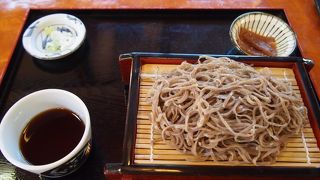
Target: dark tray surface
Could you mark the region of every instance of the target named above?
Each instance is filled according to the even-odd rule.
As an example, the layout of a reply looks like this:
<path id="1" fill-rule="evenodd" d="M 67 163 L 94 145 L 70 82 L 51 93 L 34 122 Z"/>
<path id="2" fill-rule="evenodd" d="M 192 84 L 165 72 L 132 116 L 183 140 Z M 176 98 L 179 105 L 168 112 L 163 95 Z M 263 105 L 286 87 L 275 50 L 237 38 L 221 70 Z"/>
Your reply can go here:
<path id="1" fill-rule="evenodd" d="M 237 16 L 249 10 L 137 10 L 80 10 L 74 11 L 58 10 L 31 10 L 23 30 L 35 20 L 45 15 L 58 12 L 72 14 L 80 18 L 84 23 L 87 29 L 87 39 L 78 52 L 64 59 L 63 61 L 45 62 L 33 58 L 22 48 L 21 36 L 19 40 L 7 72 L 0 87 L 1 120 L 6 111 L 18 100 L 24 96 L 37 90 L 49 88 L 58 88 L 67 90 L 76 94 L 85 102 L 90 112 L 93 135 L 93 150 L 88 160 L 80 170 L 65 179 L 99 179 L 104 178 L 103 169 L 105 163 L 122 162 L 122 146 L 125 123 L 126 111 L 125 99 L 118 62 L 118 56 L 123 53 L 135 51 L 173 53 L 227 54 L 233 48 L 229 39 L 229 26 Z M 38 176 L 14 167 L 5 160 L 2 154 L 0 154 L 0 171 L 8 173 L 10 177 L 20 179 L 34 179 Z M 285 20 L 285 16 L 282 10 L 260 10 L 277 15 Z M 294 55 L 300 56 L 298 49 Z"/>

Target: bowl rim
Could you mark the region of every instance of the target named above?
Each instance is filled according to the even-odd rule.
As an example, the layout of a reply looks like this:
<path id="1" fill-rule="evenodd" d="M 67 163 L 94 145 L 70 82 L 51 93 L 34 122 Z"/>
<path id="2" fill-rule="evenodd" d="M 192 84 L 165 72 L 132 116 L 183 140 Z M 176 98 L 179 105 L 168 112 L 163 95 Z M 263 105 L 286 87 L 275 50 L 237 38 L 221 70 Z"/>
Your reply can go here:
<path id="1" fill-rule="evenodd" d="M 237 40 L 233 38 L 232 31 L 235 24 L 238 21 L 244 17 L 247 16 L 254 14 L 254 15 L 259 14 L 261 14 L 274 17 L 275 18 L 281 22 L 286 25 L 286 26 L 293 35 L 294 43 L 294 48 L 292 48 L 291 52 L 287 55 L 281 56 L 277 55 L 276 57 L 285 57 L 289 56 L 294 52 L 297 47 L 297 36 L 295 32 L 293 30 L 289 24 L 279 17 L 275 15 L 268 13 L 260 11 L 254 11 L 250 12 L 244 13 L 240 15 L 235 19 L 233 21 L 230 26 L 229 31 L 229 35 L 232 43 L 235 48 L 245 55 L 255 56 L 250 54 L 249 54 L 240 48 L 240 47 L 236 41 Z"/>
<path id="2" fill-rule="evenodd" d="M 71 14 L 63 13 L 52 13 L 54 14 L 49 14 L 39 18 L 32 22 L 24 31 L 22 37 L 22 43 L 24 48 L 31 56 L 41 60 L 57 60 L 65 57 L 73 53 L 80 48 L 82 44 L 83 44 L 86 37 L 86 28 L 83 22 L 77 17 Z M 33 34 L 29 37 L 26 36 L 27 30 L 31 27 L 37 25 L 40 21 L 41 23 L 45 22 L 52 21 L 49 25 L 52 24 L 54 25 L 55 23 L 61 21 L 58 19 L 62 17 L 63 16 L 69 16 L 76 19 L 76 20 L 80 22 L 80 24 L 76 26 L 81 28 L 75 28 L 74 29 L 78 34 L 83 31 L 83 36 L 78 36 L 78 40 L 73 43 L 75 43 L 74 47 L 70 50 L 64 51 L 59 55 L 45 56 L 44 54 L 37 50 L 32 50 L 36 48 L 32 48 L 29 46 L 33 46 L 34 42 L 32 40 Z M 66 25 L 65 23 L 61 23 L 61 25 Z M 45 26 L 41 26 L 42 29 Z M 75 27 L 75 25 L 71 26 Z"/>

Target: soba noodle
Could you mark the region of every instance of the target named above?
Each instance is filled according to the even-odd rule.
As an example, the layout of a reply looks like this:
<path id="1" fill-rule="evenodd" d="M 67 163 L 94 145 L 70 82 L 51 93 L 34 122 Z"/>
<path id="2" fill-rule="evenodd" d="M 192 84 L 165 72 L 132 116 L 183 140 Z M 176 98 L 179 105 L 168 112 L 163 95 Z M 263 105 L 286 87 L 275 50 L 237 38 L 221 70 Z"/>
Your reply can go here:
<path id="1" fill-rule="evenodd" d="M 277 156 L 286 144 L 288 136 L 300 132 L 307 117 L 307 111 L 300 98 L 294 91 L 290 83 L 270 76 L 270 72 L 267 68 L 259 72 L 250 66 L 227 58 L 216 58 L 203 56 L 206 60 L 197 64 L 191 64 L 184 62 L 168 74 L 162 74 L 156 80 L 151 90 L 149 100 L 152 105 L 151 120 L 156 130 L 160 131 L 164 141 L 184 153 L 194 155 L 188 161 L 203 161 L 207 160 L 220 161 L 229 161 L 243 163 L 263 164 L 275 162 Z"/>

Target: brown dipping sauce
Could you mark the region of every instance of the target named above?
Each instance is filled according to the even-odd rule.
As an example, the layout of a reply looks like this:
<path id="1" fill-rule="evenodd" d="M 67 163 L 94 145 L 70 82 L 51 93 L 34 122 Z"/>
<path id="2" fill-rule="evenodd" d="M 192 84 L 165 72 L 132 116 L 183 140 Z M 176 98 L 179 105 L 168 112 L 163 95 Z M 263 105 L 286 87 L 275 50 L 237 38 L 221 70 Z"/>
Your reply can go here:
<path id="1" fill-rule="evenodd" d="M 77 145 L 80 141 L 84 133 L 85 125 L 77 115 L 71 111 L 67 109 L 59 108 L 55 108 L 44 111 L 32 118 L 30 122 L 26 126 L 23 131 L 20 137 L 20 148 L 23 155 L 28 162 L 34 165 L 42 165 L 51 163 L 56 161 L 62 158 L 71 152 Z"/>
<path id="2" fill-rule="evenodd" d="M 271 37 L 265 37 L 241 27 L 240 30 L 239 35 L 239 39 L 237 39 L 237 41 L 242 50 L 251 55 L 264 56 L 275 56 L 277 55 L 276 44 L 275 38 Z"/>

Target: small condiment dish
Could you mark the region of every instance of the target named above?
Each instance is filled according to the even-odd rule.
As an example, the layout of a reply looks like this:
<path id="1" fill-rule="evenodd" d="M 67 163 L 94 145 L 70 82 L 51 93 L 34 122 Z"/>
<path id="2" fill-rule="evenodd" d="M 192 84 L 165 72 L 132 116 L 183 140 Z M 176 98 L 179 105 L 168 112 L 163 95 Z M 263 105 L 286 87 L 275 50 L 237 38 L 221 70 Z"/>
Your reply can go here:
<path id="1" fill-rule="evenodd" d="M 276 56 L 283 56 L 281 57 L 289 56 L 295 49 L 297 44 L 296 41 L 296 36 L 290 26 L 280 18 L 276 16 L 267 13 L 261 12 L 250 12 L 241 15 L 235 19 L 231 25 L 229 33 L 232 42 L 237 49 L 244 54 L 251 55 L 247 52 L 240 46 L 238 42 L 240 29 L 244 28 L 259 35 L 266 37 L 271 37 L 275 39 L 276 49 Z"/>
<path id="2" fill-rule="evenodd" d="M 25 31 L 22 38 L 23 45 L 26 51 L 32 56 L 38 59 L 47 60 L 51 60 L 60 59 L 67 56 L 76 51 L 80 47 L 83 42 L 85 38 L 86 33 L 86 29 L 82 21 L 73 15 L 67 14 L 58 13 L 45 16 L 37 20 L 30 25 Z"/>

